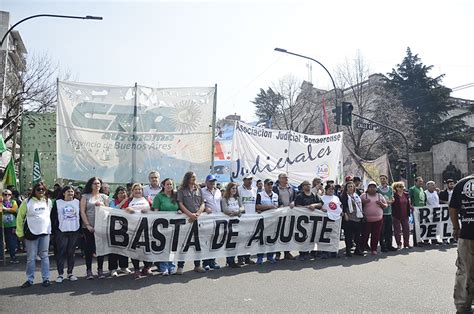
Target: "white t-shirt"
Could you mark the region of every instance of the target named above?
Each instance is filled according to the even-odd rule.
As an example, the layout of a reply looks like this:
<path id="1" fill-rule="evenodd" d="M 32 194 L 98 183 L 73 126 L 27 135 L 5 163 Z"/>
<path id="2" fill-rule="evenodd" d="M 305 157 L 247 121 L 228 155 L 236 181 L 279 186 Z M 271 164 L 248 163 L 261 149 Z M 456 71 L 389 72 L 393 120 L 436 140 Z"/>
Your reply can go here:
<path id="1" fill-rule="evenodd" d="M 322 209 L 326 209 L 328 216 L 331 220 L 337 220 L 341 218 L 342 209 L 341 204 L 341 203 L 338 197 L 334 195 L 332 196 L 326 195 L 321 196 L 323 203 Z"/>
<path id="2" fill-rule="evenodd" d="M 244 208 L 246 214 L 255 214 L 256 212 L 255 207 L 257 191 L 255 187 L 250 187 L 252 188 L 248 189 L 243 186 L 238 186 L 238 191 L 239 197 Z"/>
<path id="3" fill-rule="evenodd" d="M 426 205 L 429 206 L 439 206 L 439 197 L 437 192 L 436 191 L 430 192 L 427 190 L 425 190 L 426 197 L 427 197 L 426 201 Z"/>
<path id="4" fill-rule="evenodd" d="M 155 197 L 162 189 L 161 185 L 160 187 L 159 185 L 157 189 L 153 188 L 149 185 L 145 185 L 143 188 L 143 193 L 144 197 L 150 197 L 152 201 Z"/>
<path id="5" fill-rule="evenodd" d="M 32 196 L 27 202 L 27 208 L 26 217 L 28 226 L 32 234 L 36 235 L 51 234 L 51 221 L 50 216 L 52 207 L 52 203 L 50 199 L 46 200 L 44 198 L 40 200 Z"/>
<path id="6" fill-rule="evenodd" d="M 139 198 L 133 198 L 129 203 L 128 207 L 130 207 L 137 211 L 146 210 L 150 210 L 150 205 L 148 201 L 145 197 L 141 197 Z"/>
<path id="7" fill-rule="evenodd" d="M 60 199 L 56 200 L 56 204 L 59 224 L 59 230 L 62 232 L 73 232 L 79 230 L 80 226 L 80 213 L 79 200 L 75 199 L 67 201 Z"/>

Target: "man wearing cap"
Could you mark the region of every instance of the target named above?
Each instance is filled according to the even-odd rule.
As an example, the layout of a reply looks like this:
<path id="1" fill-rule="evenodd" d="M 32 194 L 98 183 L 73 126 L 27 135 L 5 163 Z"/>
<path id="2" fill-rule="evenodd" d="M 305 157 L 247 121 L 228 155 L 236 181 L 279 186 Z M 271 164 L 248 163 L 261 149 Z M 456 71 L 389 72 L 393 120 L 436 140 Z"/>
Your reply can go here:
<path id="1" fill-rule="evenodd" d="M 474 299 L 474 229 L 474 175 L 472 174 L 464 178 L 459 181 L 454 188 L 449 205 L 449 211 L 450 217 L 453 227 L 453 238 L 458 241 L 457 251 L 458 255 L 456 263 L 457 269 L 455 277 L 454 296 L 454 303 L 456 307 L 457 313 L 473 313 L 472 303 Z"/>
<path id="2" fill-rule="evenodd" d="M 216 214 L 221 212 L 221 203 L 222 195 L 220 190 L 216 188 L 216 184 L 217 178 L 211 174 L 206 177 L 205 185 L 207 186 L 201 189 L 203 198 L 205 205 L 205 212 L 210 215 Z M 220 269 L 220 266 L 216 263 L 215 259 L 208 259 L 203 261 L 203 267 L 207 270 L 213 270 Z"/>
<path id="3" fill-rule="evenodd" d="M 273 192 L 278 195 L 278 202 L 280 207 L 288 206 L 292 209 L 295 205 L 294 201 L 296 197 L 296 191 L 288 182 L 288 176 L 284 173 L 280 173 L 278 177 L 279 184 L 273 187 Z M 289 260 L 293 260 L 295 259 L 289 251 L 284 251 L 284 258 Z M 277 251 L 276 256 L 276 260 L 280 260 L 281 253 Z"/>
<path id="4" fill-rule="evenodd" d="M 379 176 L 381 184 L 378 188 L 377 192 L 384 196 L 386 200 L 388 205 L 383 211 L 383 222 L 381 231 L 380 242 L 381 250 L 382 252 L 395 251 L 398 249 L 392 246 L 393 239 L 392 220 L 392 210 L 391 205 L 394 201 L 393 191 L 392 187 L 388 185 L 388 176 L 383 174 Z"/>
<path id="5" fill-rule="evenodd" d="M 252 186 L 252 182 L 253 176 L 250 174 L 246 174 L 243 179 L 243 184 L 238 186 L 238 196 L 240 199 L 240 201 L 244 208 L 244 214 L 255 214 L 256 212 L 255 206 L 256 206 L 257 189 Z M 238 264 L 242 266 L 244 264 L 255 264 L 255 262 L 250 258 L 250 254 L 245 256 L 238 256 Z"/>
<path id="6" fill-rule="evenodd" d="M 295 201 L 295 206 L 304 207 L 312 211 L 316 209 L 321 209 L 322 205 L 322 201 L 319 196 L 311 191 L 311 186 L 310 182 L 305 180 L 301 183 L 302 193 L 297 194 Z M 306 260 L 310 259 L 310 252 L 306 252 L 300 251 L 299 260 Z"/>
<path id="7" fill-rule="evenodd" d="M 265 179 L 264 184 L 264 191 L 257 194 L 256 203 L 256 209 L 259 214 L 265 211 L 278 208 L 279 203 L 278 199 L 278 195 L 272 191 L 273 187 L 273 181 L 270 179 Z M 267 260 L 272 264 L 276 262 L 274 258 L 274 253 L 267 253 Z M 263 254 L 257 254 L 257 264 L 263 264 Z"/>

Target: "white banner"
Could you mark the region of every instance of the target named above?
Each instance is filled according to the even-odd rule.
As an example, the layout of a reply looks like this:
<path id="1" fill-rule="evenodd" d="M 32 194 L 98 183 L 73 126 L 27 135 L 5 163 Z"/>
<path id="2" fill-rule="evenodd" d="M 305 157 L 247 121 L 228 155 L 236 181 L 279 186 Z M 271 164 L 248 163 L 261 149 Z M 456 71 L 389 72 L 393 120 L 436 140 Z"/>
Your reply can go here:
<path id="1" fill-rule="evenodd" d="M 324 180 L 333 180 L 337 182 L 340 178 L 339 174 L 342 169 L 342 152 L 343 132 L 327 135 L 309 135 L 291 131 L 267 129 L 253 126 L 237 121 L 234 132 L 232 156 L 232 179 L 239 182 L 247 173 L 251 173 L 255 179 L 276 179 L 279 173 L 287 173 L 291 184 L 298 185 L 305 180 L 311 180 L 316 176 Z"/>
<path id="2" fill-rule="evenodd" d="M 129 214 L 121 210 L 104 207 L 97 207 L 95 221 L 95 230 L 96 252 L 99 256 L 114 253 L 145 261 L 175 261 L 198 260 L 269 252 L 288 251 L 304 251 L 319 250 L 333 252 L 338 251 L 341 220 L 335 221 L 328 219 L 327 214 L 319 210 L 311 211 L 305 208 L 292 208 L 286 207 L 268 211 L 261 214 L 245 214 L 240 217 L 230 217 L 223 214 L 203 215 L 195 222 L 189 223 L 186 215 L 182 214 L 155 212 L 144 214 Z"/>
<path id="3" fill-rule="evenodd" d="M 194 170 L 201 179 L 210 171 L 212 152 L 212 123 L 215 88 L 150 88 L 141 86 L 131 87 L 108 86 L 66 82 L 59 82 L 58 89 L 57 136 L 58 177 L 85 181 L 96 174 L 108 183 L 123 183 L 130 182 L 133 174 L 137 182 L 147 182 L 149 171 L 159 170 L 162 178 L 168 177 L 180 179 L 186 171 Z"/>
<path id="4" fill-rule="evenodd" d="M 435 207 L 424 206 L 422 207 L 415 207 L 413 213 L 414 217 L 416 237 L 418 242 L 425 240 L 431 240 L 431 239 L 440 241 L 444 239 L 452 238 L 453 227 L 449 215 L 448 204 Z"/>

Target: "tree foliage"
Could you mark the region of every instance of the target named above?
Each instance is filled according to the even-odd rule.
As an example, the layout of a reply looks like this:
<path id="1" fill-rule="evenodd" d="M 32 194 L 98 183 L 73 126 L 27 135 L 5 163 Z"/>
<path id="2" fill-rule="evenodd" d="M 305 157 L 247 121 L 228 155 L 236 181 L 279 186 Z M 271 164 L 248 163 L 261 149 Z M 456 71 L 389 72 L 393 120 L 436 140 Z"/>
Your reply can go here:
<path id="1" fill-rule="evenodd" d="M 412 112 L 414 120 L 414 128 L 416 140 L 415 151 L 426 151 L 430 149 L 432 145 L 442 142 L 449 139 L 462 139 L 467 127 L 463 120 L 458 117 L 449 117 L 448 113 L 452 106 L 452 101 L 450 97 L 451 90 L 441 84 L 444 75 L 430 78 L 429 73 L 433 67 L 432 65 L 428 66 L 423 64 L 417 53 L 413 54 L 410 48 L 408 47 L 404 58 L 401 64 L 398 64 L 396 69 L 387 74 L 387 86 L 393 93 L 397 94 L 404 107 Z"/>

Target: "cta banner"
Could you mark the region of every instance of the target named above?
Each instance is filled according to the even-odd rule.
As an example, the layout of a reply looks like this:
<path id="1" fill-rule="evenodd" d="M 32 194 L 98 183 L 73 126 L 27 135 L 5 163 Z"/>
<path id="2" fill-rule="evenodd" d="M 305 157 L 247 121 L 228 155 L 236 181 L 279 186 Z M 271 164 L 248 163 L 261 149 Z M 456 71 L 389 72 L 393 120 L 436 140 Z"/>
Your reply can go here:
<path id="1" fill-rule="evenodd" d="M 452 233 L 453 227 L 449 215 L 448 204 L 435 207 L 414 207 L 414 213 L 415 230 L 418 242 L 425 240 L 431 240 L 431 239 L 440 241 L 444 239 L 452 238 Z"/>
<path id="2" fill-rule="evenodd" d="M 254 178 L 263 180 L 267 178 L 276 179 L 279 173 L 287 173 L 291 184 L 298 185 L 305 180 L 311 180 L 316 176 L 324 180 L 332 180 L 339 181 L 342 168 L 342 154 L 343 132 L 327 135 L 309 135 L 290 131 L 261 128 L 236 121 L 233 140 L 232 161 L 232 180 L 239 181 L 248 173 L 252 174 Z"/>
<path id="3" fill-rule="evenodd" d="M 240 217 L 232 217 L 222 214 L 204 214 L 196 221 L 190 222 L 185 214 L 154 212 L 129 214 L 122 210 L 99 206 L 96 210 L 95 223 L 95 231 L 96 251 L 97 255 L 104 255 L 114 253 L 145 261 L 178 261 L 195 260 L 290 250 L 303 251 L 319 250 L 333 252 L 338 251 L 341 220 L 335 221 L 328 219 L 327 214 L 319 210 L 311 211 L 305 208 L 292 208 L 286 207 L 268 211 L 262 214 L 244 214 Z"/>
<path id="4" fill-rule="evenodd" d="M 148 182 L 148 173 L 153 170 L 159 170 L 162 178 L 169 177 L 180 180 L 185 172 L 192 170 L 202 179 L 209 173 L 212 159 L 212 127 L 214 87 L 194 88 L 152 88 L 141 86 L 127 87 L 99 85 L 65 82 L 59 82 L 58 90 L 57 138 L 58 177 L 85 181 L 94 175 L 98 175 L 107 183 L 122 183 L 131 182 L 133 176 L 137 182 Z"/>

